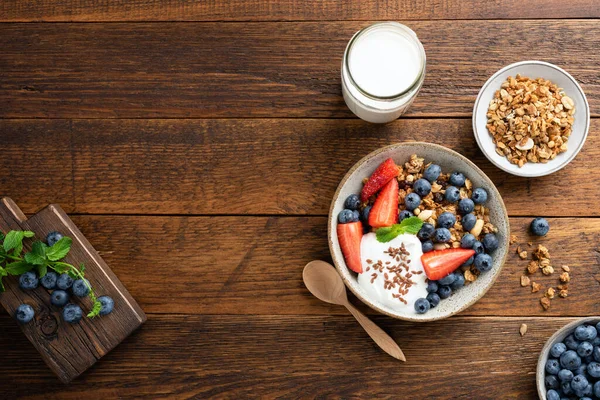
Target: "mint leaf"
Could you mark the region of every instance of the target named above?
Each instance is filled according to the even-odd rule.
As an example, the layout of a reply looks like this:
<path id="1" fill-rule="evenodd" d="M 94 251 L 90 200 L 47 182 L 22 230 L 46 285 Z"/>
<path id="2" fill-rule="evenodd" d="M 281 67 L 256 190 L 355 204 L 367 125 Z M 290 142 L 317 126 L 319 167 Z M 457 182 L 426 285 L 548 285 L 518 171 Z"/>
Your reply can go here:
<path id="1" fill-rule="evenodd" d="M 24 237 L 29 238 L 31 238 L 35 236 L 35 233 L 31 231 L 23 231 Z"/>
<path id="2" fill-rule="evenodd" d="M 66 273 L 71 270 L 71 265 L 66 263 L 60 262 L 53 262 L 49 264 L 50 268 L 51 268 L 59 274 Z"/>
<path id="3" fill-rule="evenodd" d="M 4 239 L 3 246 L 4 250 L 7 252 L 13 249 L 18 248 L 20 245 L 22 250 L 22 242 L 24 238 L 24 231 L 13 231 L 15 230 L 9 231 Z"/>
<path id="4" fill-rule="evenodd" d="M 67 255 L 70 250 L 72 243 L 72 239 L 68 237 L 63 237 L 57 242 L 52 246 L 47 249 L 45 254 L 50 261 L 57 261 L 63 258 Z"/>
<path id="5" fill-rule="evenodd" d="M 39 277 L 40 278 L 44 277 L 47 273 L 47 267 L 44 263 L 44 265 L 39 265 L 37 268 L 38 273 Z"/>
<path id="6" fill-rule="evenodd" d="M 5 272 L 11 275 L 20 275 L 31 270 L 32 269 L 32 265 L 24 261 L 17 261 L 6 265 Z"/>
<path id="7" fill-rule="evenodd" d="M 403 229 L 403 233 L 407 233 L 416 235 L 419 231 L 423 225 L 423 221 L 417 217 L 413 216 L 414 217 L 405 218 L 400 224 L 400 225 Z"/>
<path id="8" fill-rule="evenodd" d="M 26 253 L 24 257 L 25 261 L 31 264 L 36 265 L 45 265 L 46 261 L 46 253 L 47 245 L 40 241 L 37 241 L 33 243 L 31 252 Z"/>
<path id="9" fill-rule="evenodd" d="M 417 234 L 423 225 L 423 221 L 416 217 L 410 217 L 405 219 L 399 224 L 392 225 L 391 227 L 383 227 L 376 230 L 376 236 L 378 241 L 382 243 L 388 242 L 392 240 L 401 234 L 406 233 L 413 234 Z"/>
<path id="10" fill-rule="evenodd" d="M 5 234 L 2 232 L 0 232 L 0 241 L 3 241 L 5 237 Z"/>
<path id="11" fill-rule="evenodd" d="M 5 291 L 4 284 L 3 286 L 2 280 L 0 277 L 0 293 Z"/>

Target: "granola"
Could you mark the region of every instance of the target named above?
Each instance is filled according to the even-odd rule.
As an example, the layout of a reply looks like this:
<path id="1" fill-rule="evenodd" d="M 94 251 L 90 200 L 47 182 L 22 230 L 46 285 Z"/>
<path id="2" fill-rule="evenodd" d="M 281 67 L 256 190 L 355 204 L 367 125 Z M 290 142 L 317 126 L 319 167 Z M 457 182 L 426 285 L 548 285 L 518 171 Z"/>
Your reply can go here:
<path id="1" fill-rule="evenodd" d="M 532 79 L 517 74 L 515 78 L 509 77 L 496 92 L 488 107 L 486 126 L 496 145 L 496 151 L 500 156 L 504 156 L 512 163 L 522 167 L 526 162 L 541 163 L 546 163 L 567 150 L 567 141 L 571 134 L 574 121 L 575 105 L 573 100 L 565 95 L 564 91 L 555 84 L 542 78 Z"/>

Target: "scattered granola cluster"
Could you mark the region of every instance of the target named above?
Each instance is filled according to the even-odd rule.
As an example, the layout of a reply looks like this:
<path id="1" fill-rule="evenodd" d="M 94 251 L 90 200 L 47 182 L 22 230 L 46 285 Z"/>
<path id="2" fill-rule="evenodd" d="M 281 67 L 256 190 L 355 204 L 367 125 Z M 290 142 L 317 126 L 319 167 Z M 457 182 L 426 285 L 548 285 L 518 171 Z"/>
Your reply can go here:
<path id="1" fill-rule="evenodd" d="M 540 244 L 536 248 L 532 253 L 532 258 L 526 268 L 526 273 L 520 277 L 520 283 L 522 287 L 527 287 L 531 286 L 531 292 L 535 293 L 542 290 L 542 285 L 531 280 L 531 276 L 537 273 L 538 270 L 541 270 L 542 274 L 548 276 L 552 275 L 555 271 L 551 264 L 549 250 L 544 246 Z M 540 299 L 540 303 L 544 310 L 550 309 L 550 301 L 557 296 L 565 299 L 568 295 L 568 284 L 571 278 L 569 274 L 570 270 L 569 266 L 564 265 L 561 267 L 562 271 L 559 278 L 560 283 L 555 287 L 550 287 L 544 291 L 544 296 Z M 521 259 L 527 259 L 527 251 L 521 249 L 521 246 L 517 246 L 517 253 Z M 516 242 L 516 238 L 512 234 L 510 242 L 512 244 Z M 527 243 L 531 246 L 533 244 Z"/>
<path id="2" fill-rule="evenodd" d="M 496 151 L 499 155 L 504 156 L 512 163 L 522 167 L 526 162 L 541 163 L 546 163 L 567 150 L 567 142 L 572 130 L 575 108 L 574 101 L 564 93 L 562 88 L 547 80 L 540 78 L 534 80 L 517 74 L 516 77 L 508 77 L 495 94 L 490 103 L 487 114 L 488 121 L 486 126 L 496 145 Z"/>

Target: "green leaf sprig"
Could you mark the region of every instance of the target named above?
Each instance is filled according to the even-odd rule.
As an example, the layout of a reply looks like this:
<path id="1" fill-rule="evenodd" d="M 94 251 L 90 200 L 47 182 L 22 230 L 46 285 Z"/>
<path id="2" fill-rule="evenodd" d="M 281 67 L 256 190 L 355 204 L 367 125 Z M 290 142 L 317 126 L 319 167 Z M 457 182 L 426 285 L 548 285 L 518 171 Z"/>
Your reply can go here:
<path id="1" fill-rule="evenodd" d="M 417 217 L 412 217 L 403 219 L 400 224 L 396 224 L 389 227 L 383 227 L 376 230 L 376 237 L 379 242 L 384 243 L 388 242 L 392 240 L 401 234 L 407 233 L 416 235 L 419 231 L 423 225 L 423 221 Z"/>
<path id="2" fill-rule="evenodd" d="M 22 255 L 23 249 L 23 240 L 26 238 L 34 238 L 34 232 L 28 231 L 10 231 L 5 235 L 0 232 L 0 242 L 2 242 L 2 246 L 0 246 L 0 293 L 5 291 L 2 281 L 2 278 L 9 275 L 20 275 L 33 269 L 36 269 L 40 278 L 47 274 L 48 268 L 60 274 L 67 273 L 72 279 L 82 279 L 89 289 L 89 296 L 93 305 L 87 317 L 92 318 L 99 315 L 102 305 L 98 300 L 92 287 L 87 279 L 85 279 L 85 268 L 83 264 L 78 268 L 71 264 L 61 261 L 69 253 L 72 243 L 72 239 L 68 237 L 63 237 L 53 245 L 49 246 L 41 241 L 37 240 L 32 243 L 31 250 Z"/>

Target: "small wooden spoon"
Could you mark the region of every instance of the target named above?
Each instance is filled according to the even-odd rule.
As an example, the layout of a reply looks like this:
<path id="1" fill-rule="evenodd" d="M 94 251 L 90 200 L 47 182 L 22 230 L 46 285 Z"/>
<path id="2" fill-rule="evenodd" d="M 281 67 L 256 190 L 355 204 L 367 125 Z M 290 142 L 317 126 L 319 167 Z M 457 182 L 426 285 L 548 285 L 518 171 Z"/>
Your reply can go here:
<path id="1" fill-rule="evenodd" d="M 334 267 L 330 264 L 320 260 L 316 260 L 308 263 L 305 267 L 303 273 L 303 280 L 305 285 L 312 294 L 319 299 L 325 302 L 345 306 L 351 313 L 380 348 L 393 357 L 402 361 L 406 361 L 404 354 L 394 340 L 348 301 L 345 286 L 340 276 Z"/>

